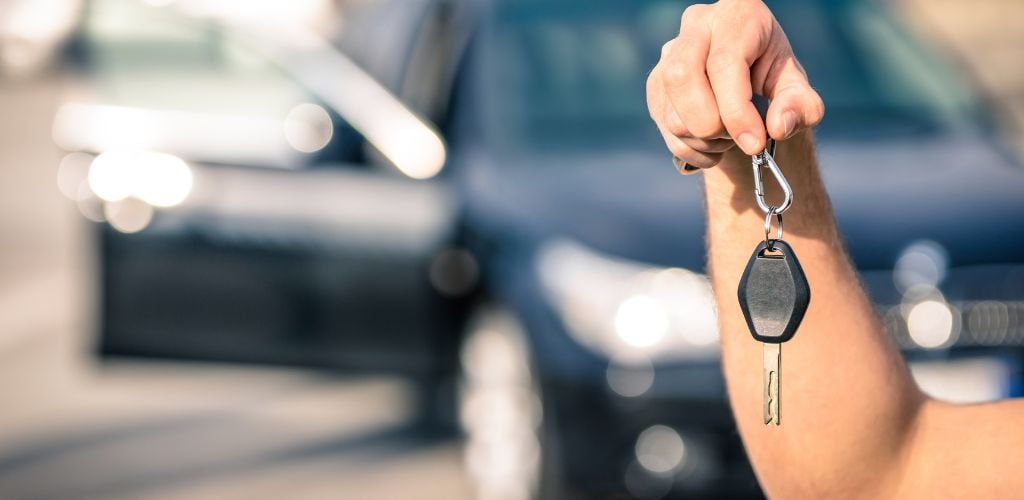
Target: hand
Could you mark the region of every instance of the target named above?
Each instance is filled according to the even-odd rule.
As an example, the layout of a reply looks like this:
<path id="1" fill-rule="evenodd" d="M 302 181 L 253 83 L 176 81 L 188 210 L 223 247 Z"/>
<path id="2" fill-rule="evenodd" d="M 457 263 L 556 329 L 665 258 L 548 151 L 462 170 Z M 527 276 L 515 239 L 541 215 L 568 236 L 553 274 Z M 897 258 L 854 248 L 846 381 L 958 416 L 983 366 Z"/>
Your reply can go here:
<path id="1" fill-rule="evenodd" d="M 767 116 L 767 133 L 777 140 L 783 140 L 803 129 L 817 125 L 823 117 L 824 105 L 818 94 L 810 87 L 805 73 L 795 58 L 787 38 L 771 12 L 761 0 L 724 0 L 710 5 L 698 4 L 690 6 L 683 12 L 679 36 L 663 45 L 661 59 L 648 78 L 647 91 L 649 111 L 672 154 L 694 167 L 709 168 L 719 163 L 724 153 L 738 145 L 748 156 L 763 151 L 767 140 L 765 126 L 750 99 L 755 92 L 772 100 Z"/>

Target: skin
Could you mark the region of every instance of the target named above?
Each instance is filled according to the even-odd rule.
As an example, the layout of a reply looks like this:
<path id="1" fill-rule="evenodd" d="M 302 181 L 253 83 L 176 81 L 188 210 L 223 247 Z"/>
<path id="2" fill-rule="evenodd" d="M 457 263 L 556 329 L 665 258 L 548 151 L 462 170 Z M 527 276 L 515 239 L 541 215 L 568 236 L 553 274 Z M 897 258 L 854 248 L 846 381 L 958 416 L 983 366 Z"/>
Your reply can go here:
<path id="1" fill-rule="evenodd" d="M 1024 486 L 1024 401 L 1013 400 L 981 405 L 953 405 L 928 398 L 917 388 L 900 354 L 880 322 L 843 247 L 814 154 L 812 127 L 822 119 L 825 107 L 793 55 L 786 36 L 767 7 L 757 0 L 724 0 L 716 4 L 690 6 L 682 16 L 680 36 L 664 45 L 661 60 L 648 79 L 648 107 L 672 154 L 704 170 L 708 226 L 709 267 L 718 307 L 724 367 L 730 401 L 744 445 L 763 489 L 771 498 L 1020 498 Z M 736 298 L 737 285 L 752 250 L 763 238 L 763 214 L 755 204 L 749 156 L 763 150 L 767 134 L 781 141 L 777 158 L 798 197 L 785 216 L 786 239 L 798 255 L 812 289 L 812 300 L 796 337 L 782 346 L 781 427 L 762 424 L 762 345 L 750 336 Z M 771 98 L 766 130 L 750 99 L 753 91 Z M 769 199 L 780 200 L 779 193 L 769 191 Z"/>

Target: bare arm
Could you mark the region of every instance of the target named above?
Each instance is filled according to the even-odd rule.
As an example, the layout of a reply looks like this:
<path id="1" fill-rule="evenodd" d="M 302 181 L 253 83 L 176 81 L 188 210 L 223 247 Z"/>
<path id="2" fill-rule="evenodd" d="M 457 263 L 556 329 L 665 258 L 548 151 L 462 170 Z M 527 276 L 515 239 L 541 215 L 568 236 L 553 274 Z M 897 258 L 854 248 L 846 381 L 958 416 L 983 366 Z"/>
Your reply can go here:
<path id="1" fill-rule="evenodd" d="M 778 158 L 799 198 L 786 215 L 786 239 L 798 255 L 812 289 L 812 301 L 797 335 L 783 346 L 782 378 L 783 426 L 765 427 L 761 413 L 761 381 L 762 345 L 751 338 L 737 302 L 736 289 L 749 254 L 763 237 L 763 216 L 754 201 L 748 157 L 739 152 L 729 153 L 721 166 L 705 173 L 708 220 L 709 261 L 720 319 L 724 367 L 732 407 L 750 458 L 766 491 L 784 498 L 795 498 L 891 495 L 898 487 L 899 477 L 879 472 L 900 470 L 908 460 L 913 428 L 924 402 L 895 347 L 885 334 L 843 250 L 828 201 L 817 172 L 809 132 L 804 132 L 780 145 Z"/>
<path id="2" fill-rule="evenodd" d="M 786 239 L 797 253 L 812 288 L 813 299 L 797 335 L 784 345 L 782 366 L 784 423 L 781 427 L 765 427 L 761 412 L 761 344 L 752 340 L 737 303 L 736 288 L 750 253 L 763 236 L 763 217 L 754 202 L 748 157 L 737 151 L 727 153 L 722 165 L 705 173 L 708 220 L 708 244 L 712 281 L 719 310 L 724 366 L 731 403 L 745 446 L 766 493 L 783 498 L 1015 498 L 1022 494 L 1024 484 L 1018 471 L 1024 463 L 1024 401 L 1011 401 L 989 405 L 955 406 L 928 399 L 918 391 L 899 353 L 881 325 L 843 249 L 818 172 L 809 132 L 803 132 L 781 145 L 778 156 L 800 200 L 786 214 Z"/>
<path id="3" fill-rule="evenodd" d="M 1024 477 L 1016 471 L 1024 464 L 1024 402 L 1014 401 L 986 405 L 956 406 L 930 400 L 919 392 L 896 348 L 886 334 L 843 249 L 819 175 L 809 128 L 821 119 L 821 102 L 805 80 L 777 23 L 760 1 L 733 0 L 687 12 L 680 37 L 668 45 L 647 86 L 652 114 L 673 153 L 691 163 L 707 169 L 705 173 L 709 260 L 719 313 L 724 365 L 730 400 L 745 445 L 760 482 L 769 496 L 783 498 L 856 498 L 1015 497 L 1024 492 Z M 812 290 L 812 301 L 797 335 L 783 347 L 782 378 L 783 426 L 764 426 L 761 409 L 762 345 L 751 338 L 737 303 L 736 289 L 748 257 L 763 235 L 763 215 L 754 203 L 749 154 L 764 147 L 765 130 L 752 107 L 747 107 L 752 89 L 774 98 L 768 117 L 768 132 L 775 138 L 791 137 L 780 145 L 778 159 L 798 196 L 792 209 L 785 213 L 786 238 L 800 258 Z M 755 141 L 738 140 L 744 152 L 731 140 L 749 132 Z M 729 34 L 716 40 L 716 28 Z"/>

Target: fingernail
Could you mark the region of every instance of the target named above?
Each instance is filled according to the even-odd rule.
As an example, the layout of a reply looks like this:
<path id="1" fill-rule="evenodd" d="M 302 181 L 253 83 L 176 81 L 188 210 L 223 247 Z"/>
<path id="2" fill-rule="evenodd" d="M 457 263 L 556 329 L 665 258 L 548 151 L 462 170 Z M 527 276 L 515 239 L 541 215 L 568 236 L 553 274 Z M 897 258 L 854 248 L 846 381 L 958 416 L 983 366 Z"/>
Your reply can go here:
<path id="1" fill-rule="evenodd" d="M 742 133 L 738 139 L 739 144 L 744 151 L 749 154 L 753 154 L 758 148 L 758 142 L 754 135 L 748 132 L 744 132 L 746 133 Z"/>
<path id="2" fill-rule="evenodd" d="M 795 131 L 795 129 L 797 118 L 796 113 L 791 110 L 785 112 L 783 116 L 784 124 L 784 137 L 789 138 L 791 134 Z"/>

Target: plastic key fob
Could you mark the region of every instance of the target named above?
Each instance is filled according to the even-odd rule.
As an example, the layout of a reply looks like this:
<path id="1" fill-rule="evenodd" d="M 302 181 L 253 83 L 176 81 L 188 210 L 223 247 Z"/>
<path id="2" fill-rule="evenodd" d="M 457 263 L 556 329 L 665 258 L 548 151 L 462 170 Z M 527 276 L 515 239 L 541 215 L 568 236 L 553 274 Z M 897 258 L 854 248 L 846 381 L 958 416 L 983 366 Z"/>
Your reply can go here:
<path id="1" fill-rule="evenodd" d="M 750 332 L 756 340 L 766 343 L 782 343 L 792 339 L 802 320 L 810 300 L 810 289 L 801 265 L 791 247 L 784 241 L 780 239 L 762 242 L 754 251 L 743 274 L 738 288 L 739 302 Z"/>

